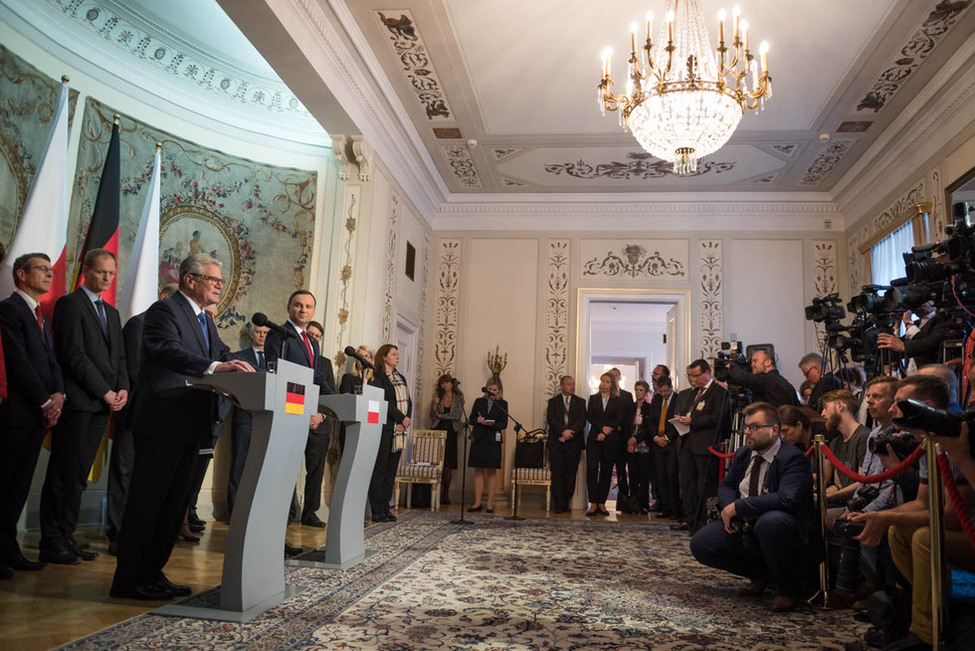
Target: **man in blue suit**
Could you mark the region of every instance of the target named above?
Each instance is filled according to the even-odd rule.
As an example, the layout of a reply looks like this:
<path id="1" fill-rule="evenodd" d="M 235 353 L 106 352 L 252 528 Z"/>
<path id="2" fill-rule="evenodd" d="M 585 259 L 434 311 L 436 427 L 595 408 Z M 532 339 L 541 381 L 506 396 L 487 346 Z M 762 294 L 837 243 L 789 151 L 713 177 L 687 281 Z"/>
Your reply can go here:
<path id="1" fill-rule="evenodd" d="M 12 265 L 16 291 L 0 303 L 0 325 L 8 385 L 8 399 L 0 408 L 0 576 L 10 576 L 10 570 L 41 570 L 46 563 L 27 560 L 23 555 L 16 537 L 19 517 L 27 499 L 45 432 L 58 423 L 65 398 L 62 373 L 56 357 L 51 327 L 40 311 L 39 300 L 51 287 L 55 274 L 49 257 L 41 252 L 19 256 Z"/>
<path id="2" fill-rule="evenodd" d="M 801 451 L 780 438 L 778 411 L 768 403 L 753 403 L 743 410 L 745 429 L 745 446 L 736 452 L 730 469 L 718 490 L 718 497 L 721 519 L 708 524 L 694 535 L 690 545 L 692 553 L 700 563 L 752 579 L 752 584 L 742 594 L 759 596 L 770 582 L 775 592 L 771 610 L 778 612 L 792 611 L 796 606 L 801 580 L 819 559 L 822 549 L 817 512 L 814 504 L 812 475 L 809 461 Z"/>
<path id="3" fill-rule="evenodd" d="M 251 437 L 252 429 L 252 419 L 250 413 L 234 406 L 232 418 L 231 449 L 231 466 L 228 479 L 227 502 L 228 511 L 232 512 L 239 484 L 241 480 Z M 234 353 L 234 357 L 248 362 L 257 372 L 266 372 L 265 354 L 264 350 L 266 338 L 270 328 L 266 326 L 259 326 L 249 323 L 245 328 L 252 345 Z"/>
<path id="4" fill-rule="evenodd" d="M 180 266 L 180 290 L 170 298 L 154 303 L 146 312 L 143 344 L 144 360 L 133 401 L 131 418 L 135 447 L 135 465 L 118 541 L 117 566 L 111 590 L 112 597 L 157 600 L 190 594 L 191 588 L 170 583 L 163 572 L 176 540 L 191 488 L 190 479 L 202 441 L 209 441 L 216 411 L 216 395 L 188 387 L 185 377 L 224 372 L 253 372 L 253 368 L 244 361 L 230 359 L 230 350 L 220 339 L 214 323 L 203 309 L 218 302 L 223 284 L 220 263 L 206 254 L 195 254 L 184 259 Z"/>

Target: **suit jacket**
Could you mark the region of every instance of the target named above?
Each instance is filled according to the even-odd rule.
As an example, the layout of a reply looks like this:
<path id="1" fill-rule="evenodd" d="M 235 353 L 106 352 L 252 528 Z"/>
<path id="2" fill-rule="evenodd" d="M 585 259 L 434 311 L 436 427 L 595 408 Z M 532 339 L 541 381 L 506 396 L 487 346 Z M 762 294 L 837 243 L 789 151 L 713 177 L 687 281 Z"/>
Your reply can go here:
<path id="1" fill-rule="evenodd" d="M 745 447 L 739 448 L 717 492 L 720 509 L 734 502 L 737 515 L 744 518 L 755 517 L 770 511 L 783 511 L 796 516 L 802 524 L 806 535 L 818 539 L 819 519 L 813 496 L 813 483 L 810 462 L 799 449 L 782 440 L 780 449 L 773 460 L 767 472 L 768 493 L 746 498 L 739 498 L 738 488 L 751 466 L 751 450 Z"/>
<path id="2" fill-rule="evenodd" d="M 658 433 L 658 426 L 663 404 L 663 398 L 659 393 L 654 395 L 650 403 L 649 418 L 649 437 L 651 441 Z M 680 402 L 678 394 L 672 393 L 669 400 L 665 417 L 667 420 L 665 427 L 665 435 L 672 443 L 677 441 L 678 435 L 676 428 L 668 421 L 677 415 L 675 409 Z"/>
<path id="3" fill-rule="evenodd" d="M 248 362 L 256 371 L 261 372 L 266 371 L 266 363 L 263 367 L 259 364 L 258 359 L 253 347 L 251 346 L 231 354 L 232 358 Z M 252 418 L 249 412 L 234 405 L 232 412 L 232 427 L 235 428 L 245 424 L 248 428 L 252 426 Z"/>
<path id="4" fill-rule="evenodd" d="M 946 317 L 941 314 L 937 313 L 923 325 L 911 339 L 904 339 L 904 358 L 914 358 L 918 368 L 925 365 L 939 362 L 940 345 L 949 334 L 949 323 Z"/>
<path id="5" fill-rule="evenodd" d="M 566 444 L 581 447 L 585 445 L 584 432 L 587 420 L 587 413 L 586 402 L 580 397 L 573 394 L 570 398 L 568 425 L 565 424 L 565 402 L 561 391 L 547 402 L 546 418 L 548 430 L 548 441 L 549 445 L 559 444 L 559 439 L 565 429 L 570 429 L 574 435 Z"/>
<path id="6" fill-rule="evenodd" d="M 109 410 L 103 398 L 109 391 L 129 390 L 128 372 L 120 319 L 118 312 L 111 304 L 104 304 L 108 327 L 107 335 L 103 330 L 94 305 L 83 288 L 60 298 L 55 305 L 53 322 L 55 347 L 62 370 L 67 397 L 65 408 L 85 412 L 99 412 Z"/>
<path id="7" fill-rule="evenodd" d="M 622 416 L 623 408 L 620 397 L 616 396 L 609 396 L 605 410 L 603 407 L 601 394 L 597 393 L 590 396 L 587 409 L 587 418 L 590 424 L 589 440 L 594 440 L 605 425 L 614 429 L 612 436 L 618 436 Z"/>
<path id="8" fill-rule="evenodd" d="M 648 442 L 651 437 L 651 404 L 645 401 L 638 406 L 635 401 L 629 419 L 624 425 L 622 429 L 624 442 L 628 441 L 630 437 L 635 437 L 637 443 Z M 641 414 L 641 423 L 638 427 L 634 425 L 634 422 L 638 408 Z"/>
<path id="9" fill-rule="evenodd" d="M 0 338 L 0 402 L 5 401 L 7 396 L 7 384 L 5 363 L 2 344 L 2 338 Z"/>
<path id="10" fill-rule="evenodd" d="M 632 394 L 626 390 L 620 389 L 620 413 L 619 430 L 622 440 L 627 440 L 632 432 L 632 423 L 635 416 L 636 404 Z"/>
<path id="11" fill-rule="evenodd" d="M 323 377 L 326 389 L 325 394 L 335 394 L 336 392 L 334 384 L 334 374 L 332 362 L 330 358 L 320 355 L 318 358 L 318 364 Z"/>
<path id="12" fill-rule="evenodd" d="M 142 351 L 143 360 L 132 408 L 131 419 L 133 431 L 177 440 L 193 437 L 209 441 L 213 425 L 218 420 L 215 394 L 186 386 L 185 376 L 202 377 L 213 361 L 227 361 L 230 357 L 230 350 L 220 339 L 216 326 L 210 318 L 206 318 L 209 347 L 206 342 L 199 322 L 188 300 L 180 291 L 171 297 L 156 302 L 146 311 Z"/>
<path id="13" fill-rule="evenodd" d="M 62 372 L 57 360 L 50 326 L 45 318 L 43 334 L 39 327 L 35 316 L 21 296 L 15 292 L 0 303 L 0 327 L 3 333 L 2 340 L 8 384 L 8 398 L 0 410 L 4 422 L 8 427 L 29 428 L 40 428 L 43 424 L 40 406 L 47 402 L 53 393 L 64 393 Z"/>
<path id="14" fill-rule="evenodd" d="M 730 424 L 726 408 L 727 404 L 727 391 L 716 382 L 712 381 L 711 385 L 707 388 L 699 401 L 693 402 L 698 390 L 692 388 L 691 402 L 688 406 L 691 420 L 689 432 L 685 437 L 684 445 L 689 446 L 691 454 L 702 455 L 709 454 L 708 447 L 714 445 L 719 438 L 723 439 L 727 434 Z"/>
<path id="15" fill-rule="evenodd" d="M 333 394 L 334 390 L 331 384 L 326 382 L 322 366 L 318 362 L 320 355 L 319 345 L 316 339 L 309 334 L 308 338 L 312 349 L 312 356 L 310 360 L 303 340 L 296 333 L 296 337 L 283 337 L 272 329 L 267 336 L 264 347 L 266 360 L 270 363 L 281 358 L 299 365 L 313 368 L 314 377 L 313 382 L 320 387 L 320 394 Z M 290 330 L 294 329 L 290 322 L 286 322 L 281 326 Z M 282 357 L 282 342 L 284 338 L 283 353 Z"/>

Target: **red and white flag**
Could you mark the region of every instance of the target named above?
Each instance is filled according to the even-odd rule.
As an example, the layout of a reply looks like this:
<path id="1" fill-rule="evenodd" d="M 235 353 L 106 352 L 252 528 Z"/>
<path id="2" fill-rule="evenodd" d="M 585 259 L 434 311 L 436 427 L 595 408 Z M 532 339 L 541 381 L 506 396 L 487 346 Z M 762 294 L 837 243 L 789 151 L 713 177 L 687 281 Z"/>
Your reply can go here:
<path id="1" fill-rule="evenodd" d="M 62 84 L 54 116 L 52 130 L 47 143 L 36 175 L 30 188 L 16 232 L 7 252 L 7 256 L 0 274 L 0 298 L 7 298 L 15 289 L 12 274 L 13 261 L 23 254 L 38 252 L 47 254 L 52 260 L 56 274 L 50 291 L 41 297 L 40 304 L 45 315 L 50 321 L 55 301 L 66 293 L 66 250 L 68 211 L 68 139 L 69 135 L 68 114 L 68 101 L 69 89 L 66 78 Z"/>
<path id="2" fill-rule="evenodd" d="M 123 322 L 129 318 L 146 310 L 158 298 L 159 288 L 160 177 L 161 169 L 161 155 L 158 145 L 153 164 L 153 171 L 141 220 L 128 263 L 118 302 Z"/>

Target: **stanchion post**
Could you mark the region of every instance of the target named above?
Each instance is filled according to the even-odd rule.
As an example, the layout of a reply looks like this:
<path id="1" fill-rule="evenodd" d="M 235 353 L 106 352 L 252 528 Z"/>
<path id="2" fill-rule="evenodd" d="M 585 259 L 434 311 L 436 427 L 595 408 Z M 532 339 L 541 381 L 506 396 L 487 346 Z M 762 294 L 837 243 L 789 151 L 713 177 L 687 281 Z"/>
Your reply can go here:
<path id="1" fill-rule="evenodd" d="M 945 571 L 943 513 L 943 487 L 940 477 L 937 458 L 941 448 L 929 438 L 926 443 L 930 523 L 930 556 L 932 623 L 932 649 L 939 650 L 943 641 L 942 637 L 945 625 L 944 610 L 944 581 Z"/>
<path id="2" fill-rule="evenodd" d="M 827 514 L 826 479 L 823 470 L 825 466 L 825 458 L 823 450 L 825 443 L 825 437 L 821 434 L 817 434 L 814 438 L 815 457 L 817 461 L 817 487 L 820 517 L 821 537 L 824 547 L 824 558 L 819 567 L 820 592 L 809 600 L 811 604 L 816 602 L 821 594 L 821 601 L 820 605 L 824 608 L 828 608 L 829 570 L 827 541 Z"/>

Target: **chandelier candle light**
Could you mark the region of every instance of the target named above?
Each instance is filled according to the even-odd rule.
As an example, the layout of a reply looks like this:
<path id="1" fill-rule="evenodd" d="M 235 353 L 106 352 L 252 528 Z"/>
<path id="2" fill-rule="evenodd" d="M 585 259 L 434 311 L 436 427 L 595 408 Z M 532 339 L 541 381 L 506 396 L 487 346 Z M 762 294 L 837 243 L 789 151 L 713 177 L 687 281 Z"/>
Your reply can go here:
<path id="1" fill-rule="evenodd" d="M 602 54 L 602 75 L 598 90 L 598 100 L 601 112 L 618 110 L 621 128 L 631 131 L 646 151 L 663 160 L 670 160 L 677 175 L 696 173 L 698 159 L 715 152 L 728 141 L 747 109 L 761 110 L 772 93 L 768 64 L 768 43 L 763 41 L 759 48 L 760 59 L 756 61 L 749 48 L 748 22 L 741 19 L 739 6 L 734 6 L 731 44 L 725 42 L 725 23 L 727 16 L 723 8 L 718 14 L 718 47 L 712 53 L 708 32 L 697 0 L 669 0 L 665 26 L 661 26 L 656 41 L 652 40 L 653 13 L 646 13 L 646 43 L 638 49 L 638 25 L 631 24 L 631 52 L 628 62 L 625 94 L 613 95 L 611 71 L 611 49 L 607 47 Z"/>

